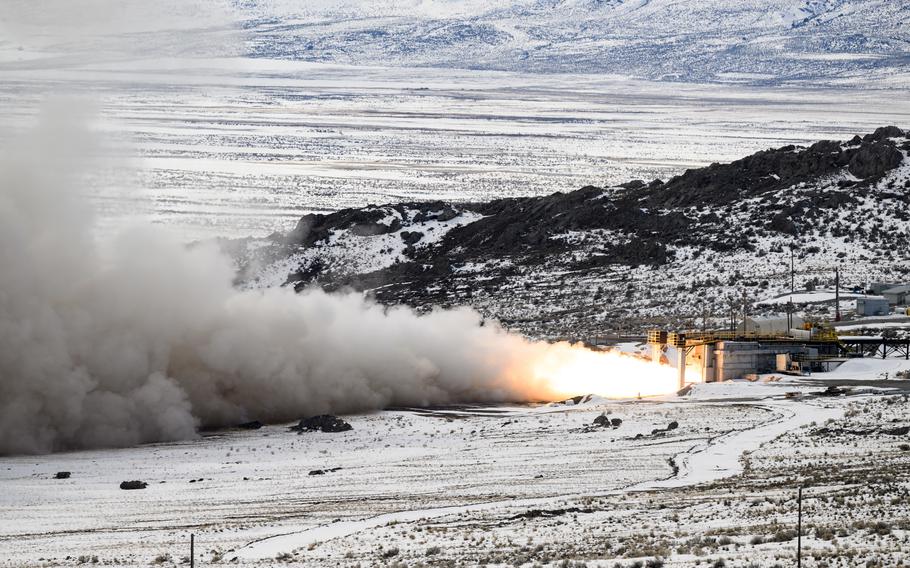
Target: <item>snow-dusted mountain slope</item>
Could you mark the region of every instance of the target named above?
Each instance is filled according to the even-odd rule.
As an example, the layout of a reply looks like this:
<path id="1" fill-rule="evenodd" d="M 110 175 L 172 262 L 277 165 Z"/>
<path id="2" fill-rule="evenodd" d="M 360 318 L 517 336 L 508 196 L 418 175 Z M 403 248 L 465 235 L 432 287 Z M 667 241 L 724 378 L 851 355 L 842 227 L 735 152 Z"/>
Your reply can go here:
<path id="1" fill-rule="evenodd" d="M 886 124 L 908 124 L 907 11 L 910 0 L 809 3 L 798 0 L 602 2 L 533 2 L 529 0 L 404 1 L 190 0 L 121 0 L 113 12 L 106 0 L 80 2 L 11 0 L 0 3 L 0 141 L 15 144 L 48 94 L 74 94 L 103 115 L 96 129 L 140 171 L 125 185 L 122 172 L 99 172 L 91 184 L 101 229 L 109 235 L 130 224 L 137 214 L 169 227 L 184 240 L 268 234 L 285 228 L 302 214 L 397 201 L 482 200 L 569 191 L 585 184 L 612 185 L 630 179 L 666 178 L 713 161 L 729 161 L 766 147 L 842 138 Z"/>
<path id="2" fill-rule="evenodd" d="M 767 82 L 821 80 L 866 82 L 869 73 L 880 76 L 905 71 L 910 57 L 910 3 L 906 0 L 549 0 L 409 0 L 405 2 L 336 0 L 303 3 L 287 1 L 245 0 L 236 4 L 248 34 L 254 56 L 368 65 L 431 66 L 551 72 L 606 72 L 660 79 Z"/>
<path id="3" fill-rule="evenodd" d="M 566 73 L 608 73 L 671 81 L 794 82 L 831 82 L 863 85 L 898 74 L 906 75 L 910 53 L 910 0 L 315 0 L 168 0 L 152 3 L 130 0 L 119 2 L 117 11 L 98 0 L 77 3 L 55 0 L 40 3 L 14 0 L 0 4 L 0 60 L 11 59 L 24 68 L 107 62 L 159 56 L 184 58 L 244 55 L 260 58 L 325 62 L 363 66 L 432 67 Z"/>
<path id="4" fill-rule="evenodd" d="M 840 266 L 842 287 L 863 287 L 871 281 L 910 280 L 910 258 L 906 253 L 910 235 L 910 137 L 894 126 L 845 142 L 823 141 L 807 147 L 790 146 L 761 152 L 731 163 L 692 170 L 666 181 L 635 181 L 609 188 L 589 187 L 542 197 L 510 198 L 481 203 L 412 202 L 303 216 L 293 231 L 263 239 L 225 242 L 241 266 L 241 281 L 248 287 L 281 285 L 363 289 L 383 303 L 407 303 L 419 308 L 468 304 L 512 328 L 533 336 L 582 337 L 622 330 L 637 331 L 656 324 L 690 328 L 706 317 L 720 325 L 744 296 L 751 305 L 789 290 L 791 248 L 795 249 L 797 287 L 833 284 L 835 266 Z M 754 305 L 753 311 L 779 311 L 780 306 Z M 827 311 L 830 306 L 816 306 L 810 310 Z"/>

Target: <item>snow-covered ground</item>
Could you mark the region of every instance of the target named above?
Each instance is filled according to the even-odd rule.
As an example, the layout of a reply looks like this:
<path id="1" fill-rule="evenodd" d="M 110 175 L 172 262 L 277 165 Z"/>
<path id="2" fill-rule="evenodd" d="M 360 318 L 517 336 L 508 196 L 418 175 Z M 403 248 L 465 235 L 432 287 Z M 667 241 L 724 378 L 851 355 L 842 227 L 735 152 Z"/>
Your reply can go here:
<path id="1" fill-rule="evenodd" d="M 499 2 L 294 2 L 211 0 L 145 2 L 122 0 L 118 10 L 105 10 L 103 1 L 79 5 L 57 0 L 40 4 L 17 1 L 0 4 L 0 140 L 15 140 L 46 96 L 78 96 L 99 116 L 98 130 L 120 154 L 107 173 L 94 177 L 92 190 L 105 230 L 117 229 L 137 215 L 167 225 L 187 240 L 219 236 L 240 237 L 288 230 L 302 213 L 414 199 L 484 200 L 504 196 L 533 195 L 679 174 L 685 169 L 738 158 L 769 147 L 851 137 L 885 124 L 908 124 L 907 0 L 825 1 L 754 0 L 732 3 L 725 0 L 618 2 L 516 0 Z M 125 180 L 123 168 L 140 170 Z"/>
<path id="2" fill-rule="evenodd" d="M 905 1 L 746 1 L 648 2 L 466 2 L 277 3 L 288 10 L 263 14 L 259 2 L 234 2 L 247 10 L 254 40 L 222 52 L 197 22 L 210 24 L 221 45 L 233 36 L 233 27 L 188 13 L 191 34 L 148 28 L 94 36 L 85 29 L 118 14 L 63 13 L 68 40 L 31 51 L 43 32 L 0 36 L 0 141 L 15 143 L 49 95 L 76 95 L 97 111 L 96 130 L 120 152 L 89 184 L 104 232 L 143 217 L 168 226 L 187 240 L 288 231 L 303 213 L 417 199 L 482 200 L 673 176 L 688 168 L 735 159 L 767 147 L 846 138 L 884 124 L 908 125 Z M 910 368 L 906 360 L 850 360 L 833 373 L 804 378 L 698 385 L 689 396 L 553 405 L 391 410 L 347 417 L 355 429 L 339 434 L 289 432 L 286 425 L 204 433 L 196 440 L 123 449 L 0 458 L 0 567 L 187 565 L 189 535 L 196 535 L 197 560 L 203 565 L 523 565 L 577 562 L 605 566 L 665 558 L 668 566 L 719 565 L 718 559 L 769 566 L 792 562 L 795 487 L 807 485 L 807 566 L 891 566 L 905 559 L 910 532 L 906 383 L 892 379 Z M 756 251 L 695 259 L 694 250 L 678 247 L 681 264 L 662 269 L 629 268 L 608 276 L 625 290 L 653 285 L 646 303 L 632 306 L 642 318 L 681 311 L 680 288 L 701 289 L 706 265 L 725 276 L 709 286 L 717 298 L 737 293 L 756 261 Z M 354 271 L 370 270 L 394 262 L 404 246 L 400 236 L 369 240 L 336 233 L 334 242 Z M 825 236 L 823 255 L 802 268 L 801 279 L 816 277 L 837 258 L 856 261 L 857 245 L 831 235 Z M 789 255 L 771 239 L 756 234 L 757 251 L 780 272 L 778 280 L 751 285 L 770 297 L 781 292 Z M 527 276 L 554 284 L 545 297 L 547 310 L 561 310 L 559 273 Z M 597 309 L 613 304 L 595 293 L 608 279 L 578 277 Z M 867 381 L 848 396 L 823 396 L 829 383 Z M 298 257 L 262 277 L 261 285 L 279 285 Z M 466 219 L 455 218 L 426 229 L 426 243 Z M 540 309 L 517 294 L 511 316 Z M 592 428 L 601 413 L 623 420 L 617 428 Z M 867 264 L 844 268 L 847 280 L 869 276 Z M 118 484 L 135 479 L 149 483 L 144 490 L 123 491 Z M 899 255 L 880 272 L 899 271 L 907 262 Z"/>
<path id="3" fill-rule="evenodd" d="M 13 140 L 32 120 L 38 103 L 45 95 L 72 94 L 88 99 L 102 116 L 96 127 L 122 157 L 94 176 L 92 193 L 103 229 L 111 232 L 138 217 L 164 224 L 188 240 L 212 237 L 265 236 L 275 231 L 289 231 L 304 213 L 408 200 L 486 200 L 497 197 L 551 194 L 592 184 L 605 186 L 637 179 L 669 178 L 687 169 L 740 158 L 759 150 L 789 144 L 808 144 L 820 139 L 846 139 L 885 124 L 910 124 L 910 108 L 902 91 L 885 88 L 863 92 L 835 87 L 804 89 L 662 83 L 603 75 L 532 75 L 509 72 L 374 68 L 313 63 L 228 58 L 185 61 L 167 59 L 78 67 L 29 69 L 0 63 L 4 79 L 0 84 L 0 139 Z"/>
<path id="4" fill-rule="evenodd" d="M 832 290 L 817 290 L 815 291 L 799 291 L 792 294 L 788 293 L 777 297 L 761 300 L 756 304 L 761 305 L 778 306 L 785 305 L 789 303 L 798 304 L 825 303 L 833 302 L 838 298 L 838 294 Z M 846 301 L 866 297 L 866 294 L 861 294 L 842 291 L 839 294 L 840 299 Z"/>
<path id="5" fill-rule="evenodd" d="M 0 566 L 55 566 L 97 561 L 112 566 L 178 565 L 188 553 L 188 534 L 196 534 L 197 562 L 232 561 L 240 565 L 272 565 L 276 557 L 297 565 L 381 563 L 399 556 L 409 564 L 428 554 L 467 563 L 496 542 L 474 546 L 476 522 L 505 531 L 519 519 L 532 519 L 584 512 L 586 531 L 606 517 L 623 519 L 619 534 L 633 535 L 647 526 L 628 520 L 632 510 L 593 504 L 643 500 L 642 495 L 675 502 L 683 492 L 747 475 L 760 448 L 783 435 L 801 435 L 804 426 L 842 420 L 852 405 L 887 399 L 896 382 L 879 383 L 886 388 L 846 397 L 817 397 L 826 385 L 789 377 L 781 380 L 698 385 L 689 396 L 620 401 L 595 398 L 579 404 L 431 409 L 400 409 L 347 417 L 355 429 L 342 433 L 294 433 L 279 424 L 252 431 L 241 430 L 206 433 L 199 440 L 134 448 L 0 459 Z M 827 376 L 831 379 L 882 379 L 910 366 L 903 360 L 854 360 Z M 513 545 L 528 538 L 558 552 L 558 541 L 513 526 Z M 618 428 L 591 428 L 592 420 L 604 412 L 623 421 Z M 776 455 L 799 460 L 799 447 L 774 443 Z M 149 482 L 147 490 L 120 491 L 119 482 L 134 479 Z M 575 546 L 568 546 L 552 560 L 577 558 Z M 603 551 L 602 560 L 627 556 L 622 550 Z M 834 460 L 843 449 L 832 441 L 825 446 Z M 70 471 L 70 479 L 53 479 L 57 471 Z M 310 470 L 332 470 L 321 475 L 310 475 Z M 738 487 L 739 500 L 750 490 Z M 674 420 L 680 427 L 663 431 Z"/>

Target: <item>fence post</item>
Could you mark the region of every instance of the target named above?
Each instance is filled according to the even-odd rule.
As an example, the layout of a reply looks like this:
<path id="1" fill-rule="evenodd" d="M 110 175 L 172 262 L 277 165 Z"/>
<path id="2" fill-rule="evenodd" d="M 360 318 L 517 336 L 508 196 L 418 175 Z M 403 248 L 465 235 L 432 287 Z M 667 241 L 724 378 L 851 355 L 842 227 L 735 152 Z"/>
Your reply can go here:
<path id="1" fill-rule="evenodd" d="M 801 568 L 801 542 L 802 530 L 801 526 L 802 512 L 801 504 L 802 498 L 802 488 L 801 485 L 798 489 L 798 524 L 797 533 L 798 531 L 797 540 L 798 538 L 797 547 L 797 568 Z"/>
<path id="2" fill-rule="evenodd" d="M 194 534 L 190 534 L 190 568 L 194 568 Z"/>

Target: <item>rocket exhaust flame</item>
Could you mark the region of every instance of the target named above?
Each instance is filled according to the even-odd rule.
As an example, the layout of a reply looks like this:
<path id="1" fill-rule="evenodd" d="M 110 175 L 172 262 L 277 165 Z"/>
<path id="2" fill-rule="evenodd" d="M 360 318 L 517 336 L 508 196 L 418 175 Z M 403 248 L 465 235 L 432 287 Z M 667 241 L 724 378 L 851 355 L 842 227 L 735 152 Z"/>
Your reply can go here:
<path id="1" fill-rule="evenodd" d="M 45 452 L 76 448 L 116 446 L 192 438 L 199 427 L 229 426 L 252 420 L 282 422 L 312 414 L 355 412 L 387 407 L 494 401 L 536 401 L 590 393 L 621 397 L 674 392 L 673 370 L 616 354 L 599 353 L 566 344 L 531 342 L 492 325 L 480 326 L 480 316 L 470 309 L 440 310 L 420 317 L 407 308 L 385 308 L 365 301 L 359 294 L 331 295 L 315 290 L 299 294 L 285 288 L 242 292 L 232 286 L 233 266 L 214 246 L 186 247 L 153 226 L 133 229 L 99 249 L 92 235 L 93 224 L 70 173 L 83 161 L 66 153 L 88 146 L 78 141 L 83 129 L 62 129 L 72 114 L 68 106 L 42 137 L 18 140 L 16 150 L 0 153 L 0 454 Z"/>
<path id="2" fill-rule="evenodd" d="M 674 393 L 678 388 L 677 371 L 672 367 L 615 352 L 596 352 L 577 346 L 573 347 L 563 344 L 547 351 L 535 364 L 533 370 L 534 376 L 550 390 L 552 397 L 567 397 L 582 394 L 593 394 L 608 398 L 626 398 Z"/>

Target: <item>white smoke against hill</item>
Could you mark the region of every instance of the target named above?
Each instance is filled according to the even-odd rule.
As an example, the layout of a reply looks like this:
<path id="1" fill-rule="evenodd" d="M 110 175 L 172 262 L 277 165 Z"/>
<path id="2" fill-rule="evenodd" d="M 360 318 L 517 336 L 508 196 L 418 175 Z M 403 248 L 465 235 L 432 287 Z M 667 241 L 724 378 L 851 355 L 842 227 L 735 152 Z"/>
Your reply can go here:
<path id="1" fill-rule="evenodd" d="M 396 405 L 424 405 L 489 401 L 528 401 L 611 390 L 603 387 L 605 356 L 562 344 L 535 343 L 506 332 L 494 324 L 482 325 L 480 316 L 470 309 L 440 310 L 420 317 L 405 307 L 388 308 L 365 301 L 360 294 L 328 295 L 317 289 L 297 294 L 287 288 L 240 292 L 232 286 L 233 264 L 213 246 L 187 247 L 158 226 L 138 225 L 111 240 L 96 243 L 92 212 L 80 182 L 112 155 L 87 131 L 88 116 L 74 100 L 52 105 L 32 132 L 24 136 L 7 124 L 4 139 L 16 138 L 0 151 L 0 454 L 49 452 L 67 449 L 122 446 L 195 437 L 199 427 L 231 426 L 249 420 L 280 422 L 314 414 L 364 411 Z M 0 52 L 18 44 L 49 59 L 31 66 L 66 64 L 89 65 L 138 57 L 204 56 L 229 53 L 237 47 L 228 1 L 9 0 L 0 4 Z M 613 380 L 644 394 L 666 390 L 664 382 L 642 381 L 641 362 L 612 356 Z M 69 86 L 62 80 L 52 88 L 65 94 Z"/>
<path id="2" fill-rule="evenodd" d="M 58 106 L 33 133 L 0 153 L 0 454 L 35 453 L 194 438 L 198 428 L 235 425 L 248 420 L 279 422 L 320 413 L 346 413 L 387 407 L 489 401 L 529 401 L 574 394 L 559 386 L 560 371 L 570 369 L 571 390 L 586 388 L 576 382 L 586 375 L 604 385 L 633 378 L 639 393 L 672 385 L 672 370 L 665 370 L 653 385 L 641 378 L 645 363 L 617 356 L 607 357 L 567 345 L 532 342 L 504 331 L 494 324 L 482 325 L 480 315 L 469 309 L 441 310 L 419 316 L 405 307 L 387 308 L 364 300 L 360 294 L 330 295 L 315 289 L 298 295 L 288 288 L 241 292 L 232 286 L 233 264 L 213 246 L 186 247 L 157 226 L 136 226 L 101 247 L 93 240 L 91 210 L 80 196 L 79 169 L 93 160 L 84 150 L 94 147 L 72 105 Z"/>

